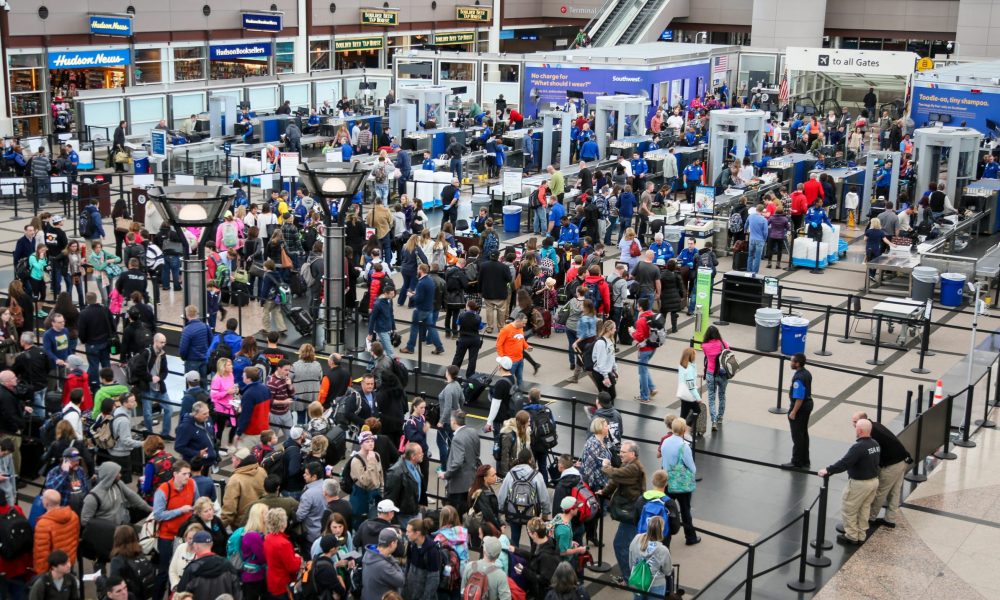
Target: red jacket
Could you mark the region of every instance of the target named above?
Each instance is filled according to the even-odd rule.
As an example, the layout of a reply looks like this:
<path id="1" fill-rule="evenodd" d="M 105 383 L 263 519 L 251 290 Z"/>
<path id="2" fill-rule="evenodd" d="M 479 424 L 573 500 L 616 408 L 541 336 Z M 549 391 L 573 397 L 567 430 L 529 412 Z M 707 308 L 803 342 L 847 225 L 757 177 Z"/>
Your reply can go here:
<path id="1" fill-rule="evenodd" d="M 824 198 L 823 186 L 817 179 L 809 179 L 804 185 L 803 192 L 807 199 L 810 206 L 814 203 L 817 198 Z"/>
<path id="2" fill-rule="evenodd" d="M 370 314 L 372 312 L 375 302 L 381 293 L 382 280 L 385 276 L 385 272 L 372 271 L 371 276 L 371 280 L 369 284 L 369 304 L 368 309 Z"/>
<path id="3" fill-rule="evenodd" d="M 805 194 L 798 191 L 796 191 L 791 194 L 791 214 L 797 216 L 804 216 L 808 211 L 809 205 L 809 201 Z"/>
<path id="4" fill-rule="evenodd" d="M 610 314 L 612 305 L 611 300 L 610 288 L 605 278 L 600 275 L 588 275 L 584 280 L 584 285 L 588 285 L 592 283 L 597 283 L 601 299 L 600 306 L 595 307 L 597 313 L 605 315 Z"/>
<path id="5" fill-rule="evenodd" d="M 65 381 L 62 396 L 62 407 L 65 407 L 69 402 L 70 392 L 75 389 L 82 389 L 84 394 L 80 407 L 81 411 L 85 413 L 93 410 L 93 399 L 89 384 L 89 376 L 87 372 L 83 372 L 79 374 L 70 372 Z"/>
<path id="6" fill-rule="evenodd" d="M 272 595 L 279 596 L 286 594 L 288 584 L 295 581 L 303 559 L 296 554 L 287 534 L 283 533 L 272 533 L 265 536 L 264 543 L 264 552 L 267 568 L 266 583 L 268 592 Z"/>
<path id="7" fill-rule="evenodd" d="M 654 318 L 654 314 L 650 309 L 639 314 L 636 320 L 635 326 L 635 330 L 631 335 L 632 339 L 640 345 L 639 351 L 644 351 L 655 350 L 655 347 L 642 344 L 649 338 L 650 330 L 648 319 Z"/>

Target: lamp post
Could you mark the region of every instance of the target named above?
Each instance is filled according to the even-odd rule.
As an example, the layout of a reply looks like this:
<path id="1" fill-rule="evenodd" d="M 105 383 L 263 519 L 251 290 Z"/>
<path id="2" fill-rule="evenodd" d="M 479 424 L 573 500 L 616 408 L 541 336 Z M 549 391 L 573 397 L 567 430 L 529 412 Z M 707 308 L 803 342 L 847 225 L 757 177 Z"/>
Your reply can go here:
<path id="1" fill-rule="evenodd" d="M 317 340 L 320 344 L 332 346 L 336 351 L 343 348 L 343 329 L 344 319 L 343 310 L 333 311 L 336 302 L 342 310 L 345 293 L 345 228 L 343 224 L 344 211 L 351 205 L 352 199 L 369 174 L 369 170 L 357 162 L 329 162 L 322 158 L 304 159 L 298 166 L 299 179 L 311 195 L 317 197 L 324 212 L 324 257 L 325 263 L 323 311 L 325 340 Z M 331 205 L 336 202 L 339 222 L 334 221 Z"/>
<path id="2" fill-rule="evenodd" d="M 164 221 L 172 227 L 183 237 L 184 233 L 183 228 L 190 227 L 207 228 L 218 223 L 224 210 L 231 205 L 236 192 L 233 188 L 224 186 L 185 185 L 151 187 L 147 191 L 147 196 Z M 202 319 L 207 319 L 206 275 L 207 271 L 204 248 L 207 237 L 203 232 L 198 241 L 196 257 L 192 257 L 188 244 L 184 243 L 184 255 L 182 265 L 184 306 L 192 305 L 196 306 Z"/>

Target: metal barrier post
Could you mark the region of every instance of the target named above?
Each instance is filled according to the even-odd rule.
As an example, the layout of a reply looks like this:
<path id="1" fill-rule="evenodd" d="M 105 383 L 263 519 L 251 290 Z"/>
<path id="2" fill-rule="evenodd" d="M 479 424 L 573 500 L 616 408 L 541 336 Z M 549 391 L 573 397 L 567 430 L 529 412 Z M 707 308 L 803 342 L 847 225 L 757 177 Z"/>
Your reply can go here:
<path id="1" fill-rule="evenodd" d="M 853 304 L 853 294 L 848 294 L 847 307 L 845 311 L 844 334 L 842 338 L 838 338 L 837 341 L 844 344 L 852 344 L 856 341 L 850 338 L 850 328 L 851 312 Z"/>
<path id="2" fill-rule="evenodd" d="M 820 266 L 820 256 L 821 240 L 817 239 L 816 242 L 816 255 L 815 266 L 808 271 L 812 274 L 822 274 L 823 272 Z"/>
<path id="3" fill-rule="evenodd" d="M 904 413 L 904 428 L 909 425 L 910 421 L 911 411 L 911 406 L 913 395 L 913 391 L 908 389 L 907 394 L 906 403 Z M 920 386 L 920 393 L 922 396 L 922 386 Z"/>
<path id="4" fill-rule="evenodd" d="M 915 368 L 911 368 L 911 372 L 918 374 L 927 374 L 931 372 L 924 367 L 924 361 L 928 351 L 930 330 L 930 320 L 925 318 L 919 355 L 919 365 Z"/>
<path id="5" fill-rule="evenodd" d="M 996 423 L 988 418 L 991 406 L 989 399 L 989 395 L 992 384 L 993 367 L 991 365 L 988 370 L 987 374 L 986 397 L 984 404 L 984 409 L 983 418 L 975 420 L 975 425 L 985 428 L 996 428 Z M 997 379 L 1000 379 L 1000 373 L 998 373 Z"/>
<path id="6" fill-rule="evenodd" d="M 797 579 L 788 582 L 787 585 L 790 589 L 801 592 L 809 592 L 816 589 L 816 585 L 813 581 L 806 579 L 806 567 L 808 554 L 809 534 L 810 508 L 805 508 L 803 515 L 801 546 L 799 561 L 799 570 Z"/>
<path id="7" fill-rule="evenodd" d="M 745 600 L 752 600 L 752 588 L 754 575 L 756 545 L 752 544 L 748 547 L 747 566 L 747 576 L 745 582 Z"/>
<path id="8" fill-rule="evenodd" d="M 961 435 L 952 440 L 955 446 L 966 448 L 974 448 L 977 444 L 969 439 L 971 432 L 971 412 L 974 399 L 974 385 L 969 385 L 966 389 L 966 395 L 967 397 Z"/>
<path id="9" fill-rule="evenodd" d="M 576 458 L 575 448 L 576 426 L 576 417 L 577 399 L 574 395 L 570 400 L 571 404 L 571 413 L 570 450 L 570 455 Z"/>
<path id="10" fill-rule="evenodd" d="M 919 467 L 923 460 L 921 459 L 915 460 L 912 473 L 908 472 L 903 478 L 907 481 L 917 483 L 926 481 L 928 476 L 920 473 Z M 921 445 L 923 430 L 921 402 L 918 397 L 918 412 L 916 416 L 917 429 L 916 440 L 916 446 L 918 449 Z"/>
<path id="11" fill-rule="evenodd" d="M 783 389 L 784 369 L 783 367 L 785 359 L 784 355 L 779 355 L 779 366 L 778 383 L 776 397 L 777 397 L 776 406 L 768 409 L 769 412 L 773 414 L 788 414 L 788 409 L 782 407 L 781 402 Z"/>
<path id="12" fill-rule="evenodd" d="M 611 570 L 612 566 L 603 560 L 604 538 L 604 515 L 602 512 L 598 522 L 598 554 L 596 563 L 591 563 L 587 568 L 594 572 L 601 573 L 605 573 Z"/>
<path id="13" fill-rule="evenodd" d="M 878 366 L 884 364 L 884 361 L 880 361 L 878 357 L 879 353 L 881 334 L 881 328 L 883 317 L 882 315 L 877 315 L 876 323 L 877 330 L 874 345 L 874 355 L 872 359 L 865 360 L 868 365 Z"/>
<path id="14" fill-rule="evenodd" d="M 883 400 L 884 380 L 883 376 L 879 375 L 877 382 L 877 396 L 876 419 L 880 423 L 882 420 L 883 404 Z"/>
<path id="15" fill-rule="evenodd" d="M 831 565 L 831 560 L 827 557 L 823 556 L 823 551 L 828 550 L 833 548 L 833 543 L 825 539 L 825 531 L 828 506 L 829 474 L 823 478 L 823 484 L 820 491 L 819 508 L 817 527 L 817 538 L 810 544 L 815 550 L 815 554 L 807 560 L 807 563 L 816 567 L 825 567 Z"/>
<path id="16" fill-rule="evenodd" d="M 827 350 L 827 343 L 832 306 L 827 305 L 825 315 L 821 350 L 813 353 L 820 356 L 829 356 L 833 354 Z"/>
<path id="17" fill-rule="evenodd" d="M 945 428 L 943 444 L 942 448 L 937 452 L 933 453 L 935 457 L 941 460 L 956 460 L 958 455 L 950 451 L 951 438 L 950 433 L 950 426 Z M 954 401 L 954 395 L 949 395 L 945 401 L 947 404 L 947 411 L 946 422 L 950 425 Z"/>

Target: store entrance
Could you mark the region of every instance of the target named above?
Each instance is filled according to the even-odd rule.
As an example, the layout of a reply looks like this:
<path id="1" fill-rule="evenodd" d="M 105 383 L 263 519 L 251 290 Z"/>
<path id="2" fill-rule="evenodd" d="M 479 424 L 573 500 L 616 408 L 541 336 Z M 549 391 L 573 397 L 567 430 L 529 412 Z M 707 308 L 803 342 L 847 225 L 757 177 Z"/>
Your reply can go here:
<path id="1" fill-rule="evenodd" d="M 121 88 L 126 85 L 127 76 L 126 67 L 104 67 L 102 68 L 76 69 L 50 69 L 49 74 L 49 85 L 52 101 L 49 107 L 52 121 L 52 130 L 54 134 L 67 133 L 75 130 L 77 111 L 74 102 L 80 90 Z"/>

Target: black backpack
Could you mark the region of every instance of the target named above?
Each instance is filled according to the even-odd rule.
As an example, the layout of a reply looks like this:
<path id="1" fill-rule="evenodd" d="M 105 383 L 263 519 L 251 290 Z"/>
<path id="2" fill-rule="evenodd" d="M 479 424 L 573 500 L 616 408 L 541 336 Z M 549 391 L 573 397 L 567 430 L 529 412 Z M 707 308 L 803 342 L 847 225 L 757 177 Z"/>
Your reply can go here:
<path id="1" fill-rule="evenodd" d="M 409 372 L 407 368 L 397 357 L 392 360 L 392 372 L 399 382 L 401 388 L 405 389 L 408 381 Z"/>
<path id="2" fill-rule="evenodd" d="M 78 226 L 80 237 L 88 238 L 94 235 L 94 223 L 92 213 L 92 211 L 83 210 L 78 217 Z"/>
<path id="3" fill-rule="evenodd" d="M 347 460 L 341 474 L 341 490 L 346 494 L 350 494 L 353 490 L 354 481 L 351 472 L 351 466 L 353 459 L 359 455 L 353 453 Z"/>
<path id="4" fill-rule="evenodd" d="M 263 457 L 260 464 L 269 475 L 276 475 L 284 481 L 286 473 L 285 462 L 285 450 L 283 446 L 277 446 Z"/>
<path id="5" fill-rule="evenodd" d="M 219 342 L 209 357 L 209 361 L 208 368 L 210 372 L 216 372 L 216 368 L 219 360 L 222 358 L 232 359 L 233 355 L 232 349 L 225 341 L 221 334 L 217 334 L 219 337 Z"/>
<path id="6" fill-rule="evenodd" d="M 34 534 L 28 521 L 23 515 L 10 507 L 8 512 L 0 518 L 0 557 L 9 560 L 13 560 L 32 550 Z M 8 503 L 13 503 L 17 499 L 8 499 Z"/>
<path id="7" fill-rule="evenodd" d="M 126 559 L 127 569 L 122 571 L 122 576 L 125 580 L 130 591 L 130 596 L 134 593 L 137 598 L 152 598 L 154 595 L 157 573 L 156 569 L 148 558 L 141 555 L 134 559 Z"/>
<path id="8" fill-rule="evenodd" d="M 536 404 L 531 404 L 523 408 L 531 415 L 532 441 L 532 449 L 540 452 L 544 452 L 553 449 L 558 443 L 558 437 L 557 424 L 551 411 L 547 406 Z"/>

